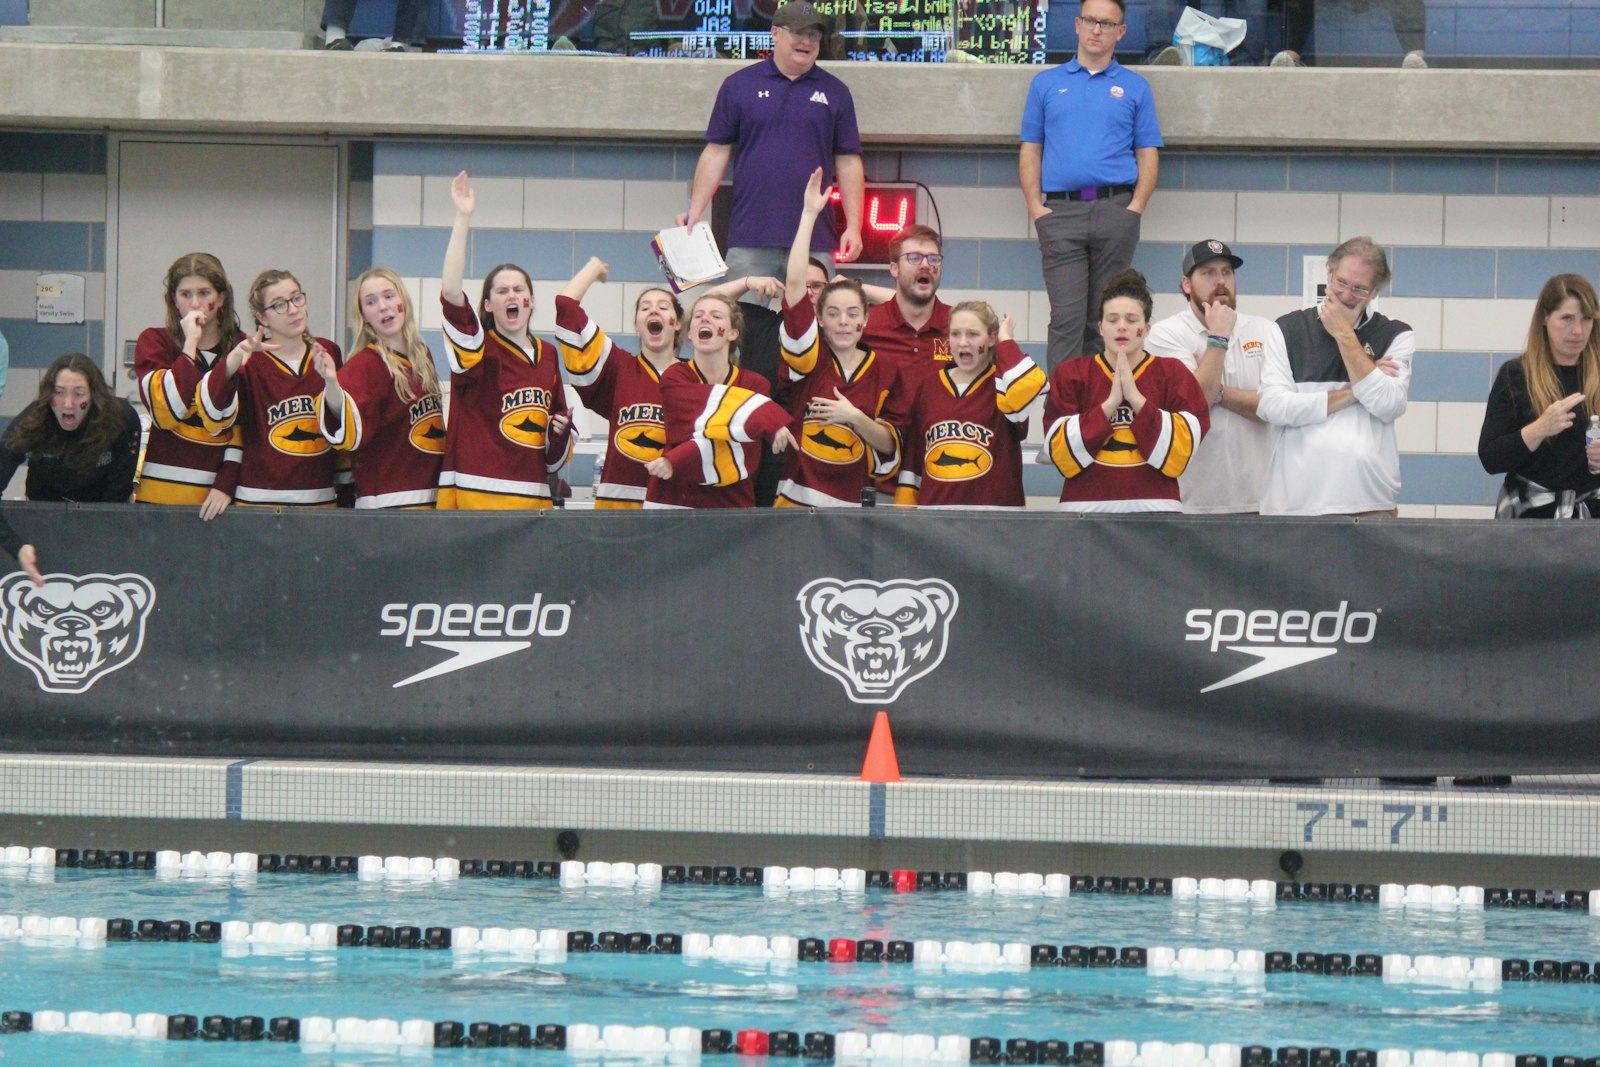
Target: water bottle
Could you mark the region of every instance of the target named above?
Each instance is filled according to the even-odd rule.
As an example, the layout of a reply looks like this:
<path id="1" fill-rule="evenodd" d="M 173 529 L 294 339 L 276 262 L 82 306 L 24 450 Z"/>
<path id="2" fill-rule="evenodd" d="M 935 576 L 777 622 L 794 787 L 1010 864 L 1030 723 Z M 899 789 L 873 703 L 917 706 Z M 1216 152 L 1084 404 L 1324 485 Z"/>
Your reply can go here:
<path id="1" fill-rule="evenodd" d="M 1600 414 L 1591 415 L 1585 438 L 1586 448 L 1594 446 L 1596 442 L 1600 442 Z M 1591 461 L 1588 465 L 1590 473 L 1600 473 L 1600 467 Z"/>

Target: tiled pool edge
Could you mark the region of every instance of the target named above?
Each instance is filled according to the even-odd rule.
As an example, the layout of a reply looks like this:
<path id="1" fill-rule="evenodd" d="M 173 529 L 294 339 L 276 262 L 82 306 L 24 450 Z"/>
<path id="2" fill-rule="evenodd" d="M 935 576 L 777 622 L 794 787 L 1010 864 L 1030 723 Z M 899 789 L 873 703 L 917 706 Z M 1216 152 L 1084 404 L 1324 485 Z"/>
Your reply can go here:
<path id="1" fill-rule="evenodd" d="M 1600 788 L 1587 779 L 1501 790 L 1393 787 L 1361 782 L 1296 785 L 1178 782 L 919 779 L 879 787 L 844 776 L 293 761 L 0 754 L 0 812 L 42 816 L 91 816 L 245 822 L 540 828 L 919 840 L 967 840 L 1218 848 L 1583 857 L 1600 856 Z"/>

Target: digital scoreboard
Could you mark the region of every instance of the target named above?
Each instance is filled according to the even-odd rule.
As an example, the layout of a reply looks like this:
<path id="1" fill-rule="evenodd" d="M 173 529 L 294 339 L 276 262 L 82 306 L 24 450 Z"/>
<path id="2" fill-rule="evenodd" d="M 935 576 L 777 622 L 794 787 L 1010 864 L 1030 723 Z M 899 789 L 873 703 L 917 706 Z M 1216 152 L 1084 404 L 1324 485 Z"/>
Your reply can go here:
<path id="1" fill-rule="evenodd" d="M 463 34 L 463 52 L 595 52 L 630 55 L 757 59 L 771 51 L 770 21 L 781 0 L 454 0 Z M 993 63 L 1045 63 L 1046 1 L 1042 0 L 813 0 L 815 7 L 832 22 L 823 60 L 942 62 L 958 58 Z"/>
<path id="2" fill-rule="evenodd" d="M 847 267 L 884 267 L 889 261 L 889 246 L 898 232 L 905 227 L 925 220 L 928 213 L 928 202 L 924 188 L 913 182 L 869 182 L 865 185 L 862 218 L 862 254 Z M 728 248 L 727 226 L 732 204 L 732 185 L 725 183 L 714 194 L 710 210 L 710 224 L 719 248 L 725 256 Z M 827 221 L 834 235 L 842 232 L 845 220 L 840 194 L 836 188 L 832 195 L 832 212 L 819 218 L 819 226 Z"/>

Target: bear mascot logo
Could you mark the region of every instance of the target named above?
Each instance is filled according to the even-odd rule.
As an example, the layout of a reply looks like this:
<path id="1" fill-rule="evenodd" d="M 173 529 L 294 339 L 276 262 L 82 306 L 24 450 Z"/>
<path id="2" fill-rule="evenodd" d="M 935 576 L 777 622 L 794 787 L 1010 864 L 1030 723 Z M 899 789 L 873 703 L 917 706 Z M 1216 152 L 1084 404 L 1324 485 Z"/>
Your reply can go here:
<path id="1" fill-rule="evenodd" d="M 45 692 L 72 694 L 83 693 L 103 676 L 127 665 L 139 656 L 146 622 L 155 602 L 155 589 L 147 579 L 138 574 L 47 575 L 44 587 L 35 587 L 26 575 L 17 571 L 0 580 L 0 643 L 11 657 L 31 671 Z"/>
<path id="2" fill-rule="evenodd" d="M 858 703 L 893 703 L 909 684 L 933 671 L 942 661 L 947 648 L 949 626 L 959 604 L 955 588 L 940 579 L 875 581 L 822 578 L 808 583 L 797 596 L 803 620 L 800 629 L 805 652 L 816 667 L 842 682 L 850 699 Z"/>

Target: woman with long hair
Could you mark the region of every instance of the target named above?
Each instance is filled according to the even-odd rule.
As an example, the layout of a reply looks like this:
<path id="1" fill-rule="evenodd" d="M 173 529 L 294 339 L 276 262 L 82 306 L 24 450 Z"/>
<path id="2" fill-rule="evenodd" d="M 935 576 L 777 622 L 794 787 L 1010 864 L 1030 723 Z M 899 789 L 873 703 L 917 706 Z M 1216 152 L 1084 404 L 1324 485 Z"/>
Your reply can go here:
<path id="1" fill-rule="evenodd" d="M 779 338 L 783 362 L 778 397 L 801 424 L 797 448 L 788 455 L 775 506 L 860 507 L 862 491 L 872 486 L 874 476 L 890 477 L 899 465 L 899 439 L 893 425 L 879 418 L 899 387 L 898 367 L 862 344 L 868 302 L 859 282 L 842 277 L 826 282 L 814 301 L 810 296 L 810 242 L 816 219 L 829 205 L 830 191 L 821 188 L 822 171 L 818 167 L 807 182 L 800 221 L 790 250 Z"/>
<path id="2" fill-rule="evenodd" d="M 207 253 L 193 252 L 179 257 L 168 267 L 163 284 L 166 324 L 144 330 L 136 341 L 135 370 L 139 395 L 152 423 L 139 482 L 139 501 L 147 503 L 196 506 L 206 521 L 221 513 L 231 500 L 241 457 L 236 434 L 229 430 L 217 435 L 207 430 L 197 408 L 197 392 L 201 378 L 212 364 L 242 339 L 231 287 L 219 259 Z"/>
<path id="3" fill-rule="evenodd" d="M 545 509 L 553 506 L 550 477 L 564 466 L 571 453 L 570 420 L 555 346 L 529 334 L 535 298 L 529 273 L 515 264 L 504 263 L 486 272 L 476 310 L 463 291 L 467 241 L 477 198 L 464 170 L 453 179 L 451 191 L 456 213 L 442 268 L 441 300 L 451 375 L 451 407 L 438 502 L 440 509 Z"/>
<path id="4" fill-rule="evenodd" d="M 431 354 L 419 335 L 414 307 L 399 276 L 386 267 L 373 267 L 358 277 L 351 319 L 355 351 L 341 368 L 330 351 L 313 351 L 313 365 L 325 382 L 318 404 L 320 431 L 334 449 L 351 453 L 357 509 L 432 508 L 436 502 L 445 439 L 439 381 Z"/>
<path id="5" fill-rule="evenodd" d="M 1489 473 L 1505 475 L 1496 510 L 1497 518 L 1600 518 L 1600 444 L 1585 446 L 1585 435 L 1592 418 L 1600 412 L 1600 335 L 1594 328 L 1599 309 L 1595 287 L 1579 274 L 1561 274 L 1548 279 L 1539 294 L 1522 356 L 1502 365 L 1489 395 L 1478 448 L 1481 463 Z"/>
<path id="6" fill-rule="evenodd" d="M 687 332 L 692 357 L 667 369 L 661 377 L 666 446 L 664 453 L 645 465 L 651 477 L 646 493 L 646 508 L 742 508 L 755 506 L 754 478 L 765 441 L 775 454 L 795 444 L 787 411 L 770 399 L 770 384 L 763 376 L 740 366 L 738 343 L 745 325 L 738 303 L 725 294 L 705 294 L 690 308 Z"/>
<path id="7" fill-rule="evenodd" d="M 556 339 L 563 363 L 563 379 L 574 388 L 584 406 L 609 422 L 609 437 L 595 489 L 595 509 L 641 509 L 650 477 L 645 465 L 662 454 L 665 444 L 660 375 L 676 363 L 684 326 L 684 311 L 676 295 L 668 289 L 654 286 L 641 291 L 635 302 L 633 325 L 640 344 L 637 355 L 622 348 L 586 313 L 581 302 L 593 284 L 607 280 L 609 267 L 603 260 L 592 256 L 559 293 L 556 300 Z M 774 278 L 743 277 L 708 290 L 737 298 L 746 291 L 773 297 L 783 289 Z"/>
<path id="8" fill-rule="evenodd" d="M 1101 296 L 1099 330 L 1104 347 L 1099 355 L 1064 361 L 1055 369 L 1045 410 L 1046 443 L 1037 456 L 1040 463 L 1052 463 L 1065 479 L 1060 497 L 1062 510 L 1081 512 L 1180 512 L 1178 480 L 1209 426 L 1209 406 L 1195 378 L 1180 360 L 1152 355 L 1143 350 L 1154 303 L 1143 275 L 1129 268 L 1112 279 Z"/>
<path id="9" fill-rule="evenodd" d="M 70 353 L 57 358 L 42 374 L 37 397 L 12 421 L 0 442 L 0 486 L 7 484 L 20 466 L 27 463 L 26 498 L 35 501 L 55 501 L 128 503 L 132 496 L 141 432 L 140 420 L 129 402 L 114 395 L 98 366 L 84 354 Z"/>
<path id="10" fill-rule="evenodd" d="M 307 297 L 296 277 L 286 270 L 270 269 L 257 276 L 247 298 L 258 328 L 242 340 L 206 372 L 199 390 L 199 410 L 207 430 L 220 435 L 237 426 L 242 435 L 243 456 L 234 499 L 241 504 L 289 506 L 334 506 L 336 498 L 337 459 L 317 425 L 316 398 L 325 383 L 313 363 L 316 352 L 326 353 L 338 365 L 342 354 L 335 342 L 313 336 L 308 327 Z"/>
<path id="11" fill-rule="evenodd" d="M 1045 390 L 1047 377 L 1014 341 L 1014 322 L 1009 314 L 1002 317 L 985 301 L 965 301 L 951 309 L 949 324 L 950 361 L 919 375 L 904 407 L 886 417 L 899 426 L 905 452 L 894 502 L 900 506 L 989 508 L 1025 506 L 1021 451 L 1030 418 Z"/>

